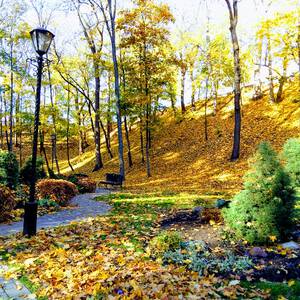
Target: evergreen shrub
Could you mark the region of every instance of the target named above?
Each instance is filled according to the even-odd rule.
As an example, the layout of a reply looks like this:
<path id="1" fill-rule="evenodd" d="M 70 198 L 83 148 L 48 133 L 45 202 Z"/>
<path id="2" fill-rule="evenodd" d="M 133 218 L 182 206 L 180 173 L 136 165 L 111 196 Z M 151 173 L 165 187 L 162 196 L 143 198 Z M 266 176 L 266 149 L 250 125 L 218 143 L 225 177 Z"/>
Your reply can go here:
<path id="1" fill-rule="evenodd" d="M 25 184 L 29 185 L 32 179 L 32 159 L 30 156 L 25 162 L 23 167 L 21 168 L 20 175 L 21 182 Z M 37 157 L 36 164 L 36 180 L 42 179 L 46 177 L 46 173 L 43 166 L 44 162 L 43 158 L 39 157 Z"/>
<path id="2" fill-rule="evenodd" d="M 282 156 L 285 161 L 285 171 L 290 175 L 292 182 L 293 186 L 300 187 L 300 140 L 295 138 L 292 138 L 287 141 L 284 145 L 283 149 Z"/>
<path id="3" fill-rule="evenodd" d="M 223 209 L 223 214 L 225 222 L 238 239 L 244 239 L 251 243 L 257 243 L 259 244 L 266 243 L 274 238 L 281 239 L 288 233 L 292 226 L 295 198 L 295 193 L 292 187 L 289 175 L 285 172 L 278 159 L 277 155 L 272 148 L 269 143 L 263 141 L 260 145 L 252 163 L 252 168 L 245 177 L 244 188 L 240 193 L 235 196 L 228 209 Z"/>
<path id="4" fill-rule="evenodd" d="M 18 162 L 14 153 L 6 151 L 0 151 L 0 183 L 4 185 L 6 185 L 11 189 L 16 189 L 17 186 L 19 181 L 19 167 Z"/>

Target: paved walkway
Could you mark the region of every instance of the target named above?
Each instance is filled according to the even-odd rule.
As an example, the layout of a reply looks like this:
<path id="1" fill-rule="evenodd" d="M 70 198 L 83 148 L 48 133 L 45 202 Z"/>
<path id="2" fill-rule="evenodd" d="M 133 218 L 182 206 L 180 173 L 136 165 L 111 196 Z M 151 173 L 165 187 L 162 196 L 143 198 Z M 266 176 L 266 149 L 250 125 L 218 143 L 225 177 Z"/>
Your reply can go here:
<path id="1" fill-rule="evenodd" d="M 37 218 L 37 229 L 66 225 L 73 221 L 83 220 L 83 219 L 105 214 L 112 208 L 109 205 L 103 202 L 99 202 L 92 200 L 96 197 L 102 195 L 109 194 L 111 191 L 104 189 L 97 189 L 96 193 L 78 195 L 71 200 L 71 204 L 77 205 L 72 209 L 66 209 L 53 214 L 45 215 Z M 0 300 L 8 300 L 15 299 L 13 300 L 28 299 L 36 299 L 35 295 L 30 293 L 30 291 L 19 282 L 14 280 L 7 281 L 1 278 L 1 272 L 6 270 L 7 266 L 0 264 Z M 19 221 L 8 225 L 0 225 L 0 236 L 6 236 L 18 232 L 22 232 L 23 228 L 23 221 Z"/>
<path id="2" fill-rule="evenodd" d="M 36 295 L 29 293 L 31 292 L 18 281 L 12 280 L 6 281 L 2 278 L 0 276 L 0 300 L 13 299 L 19 300 L 20 299 L 36 299 Z M 4 272 L 7 268 L 8 267 L 0 265 L 0 273 L 3 269 Z"/>
<path id="3" fill-rule="evenodd" d="M 103 202 L 97 202 L 92 199 L 96 197 L 102 195 L 109 194 L 111 191 L 104 189 L 97 189 L 96 193 L 84 194 L 75 196 L 71 201 L 71 204 L 78 205 L 72 209 L 68 209 L 60 211 L 56 213 L 51 214 L 38 217 L 37 224 L 37 229 L 45 228 L 54 227 L 68 224 L 73 221 L 80 220 L 87 218 L 105 214 L 109 211 L 111 207 L 107 204 Z M 23 228 L 23 221 L 0 225 L 0 236 L 7 236 L 14 233 L 22 232 Z"/>

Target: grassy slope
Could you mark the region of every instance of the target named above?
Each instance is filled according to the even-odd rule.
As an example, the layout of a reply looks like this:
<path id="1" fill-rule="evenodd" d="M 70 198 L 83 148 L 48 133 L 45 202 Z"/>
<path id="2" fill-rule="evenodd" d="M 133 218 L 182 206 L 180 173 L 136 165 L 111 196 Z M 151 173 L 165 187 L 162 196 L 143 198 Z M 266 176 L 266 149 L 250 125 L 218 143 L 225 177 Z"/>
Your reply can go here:
<path id="1" fill-rule="evenodd" d="M 267 96 L 257 102 L 249 100 L 252 90 L 245 90 L 243 97 L 243 107 L 241 153 L 241 158 L 236 162 L 229 162 L 232 144 L 232 135 L 234 122 L 232 94 L 219 99 L 219 110 L 216 116 L 212 116 L 210 107 L 208 121 L 209 139 L 205 142 L 204 135 L 204 112 L 203 101 L 198 102 L 195 110 L 189 110 L 182 118 L 179 112 L 175 118 L 172 111 L 168 111 L 161 115 L 153 131 L 153 144 L 151 158 L 152 178 L 146 178 L 145 166 L 140 163 L 139 129 L 133 125 L 130 135 L 132 145 L 134 166 L 131 170 L 127 168 L 126 187 L 132 191 L 166 191 L 209 192 L 213 193 L 222 192 L 232 193 L 241 187 L 243 175 L 248 167 L 248 160 L 254 152 L 260 141 L 269 140 L 278 151 L 287 138 L 299 136 L 300 132 L 300 103 L 293 100 L 297 99 L 296 92 L 297 84 L 291 84 L 286 87 L 284 101 L 278 105 L 269 103 Z M 92 174 L 94 152 L 91 146 L 83 156 L 76 156 L 76 149 L 72 149 L 72 159 L 76 172 L 90 173 L 93 178 L 102 179 L 108 171 L 118 172 L 117 147 L 116 131 L 113 135 L 113 152 L 116 157 L 110 161 L 103 142 L 103 155 L 105 166 L 103 170 Z M 64 172 L 68 172 L 67 160 L 62 160 L 61 168 Z M 65 159 L 65 145 L 60 145 L 60 158 Z"/>

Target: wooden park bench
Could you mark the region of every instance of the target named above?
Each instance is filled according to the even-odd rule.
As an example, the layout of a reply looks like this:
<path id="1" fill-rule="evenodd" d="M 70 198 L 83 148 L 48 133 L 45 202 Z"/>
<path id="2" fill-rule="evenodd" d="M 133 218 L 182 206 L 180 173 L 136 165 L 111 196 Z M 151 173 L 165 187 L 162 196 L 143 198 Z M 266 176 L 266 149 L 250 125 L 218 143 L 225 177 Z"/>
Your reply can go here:
<path id="1" fill-rule="evenodd" d="M 109 185 L 116 186 L 120 186 L 122 189 L 123 181 L 123 176 L 119 174 L 113 173 L 107 173 L 106 176 L 106 180 L 104 181 L 99 181 L 99 184 L 103 184 L 107 187 Z"/>

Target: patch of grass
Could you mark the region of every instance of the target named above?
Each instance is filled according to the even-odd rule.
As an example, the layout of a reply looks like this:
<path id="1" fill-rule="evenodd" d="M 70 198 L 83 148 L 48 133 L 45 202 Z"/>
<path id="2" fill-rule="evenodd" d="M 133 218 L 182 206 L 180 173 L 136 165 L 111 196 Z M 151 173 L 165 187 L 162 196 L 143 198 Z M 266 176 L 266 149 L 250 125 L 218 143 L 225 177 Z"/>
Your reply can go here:
<path id="1" fill-rule="evenodd" d="M 114 204 L 114 208 L 117 209 L 117 203 L 126 203 L 130 204 L 134 203 L 142 206 L 143 205 L 156 206 L 162 208 L 169 209 L 173 207 L 180 209 L 188 208 L 192 208 L 196 205 L 201 205 L 205 206 L 210 207 L 212 204 L 220 195 L 212 194 L 214 195 L 202 195 L 183 193 L 176 193 L 168 191 L 165 191 L 161 193 L 143 194 L 119 193 L 101 196 L 97 197 L 97 201 L 106 201 Z M 127 210 L 127 214 L 131 212 Z M 201 202 L 196 200 L 201 199 Z"/>
<path id="2" fill-rule="evenodd" d="M 266 282 L 259 282 L 255 283 L 243 282 L 242 285 L 244 288 L 251 289 L 269 290 L 270 294 L 270 299 L 274 299 L 275 300 L 280 299 L 280 297 L 284 297 L 286 299 L 292 300 L 296 300 L 300 299 L 300 281 L 296 280 L 294 281 L 290 281 L 290 286 L 288 283 Z"/>
<path id="3" fill-rule="evenodd" d="M 25 275 L 24 275 L 18 279 L 31 293 L 35 293 L 38 289 L 38 287 L 30 281 L 30 279 Z"/>

